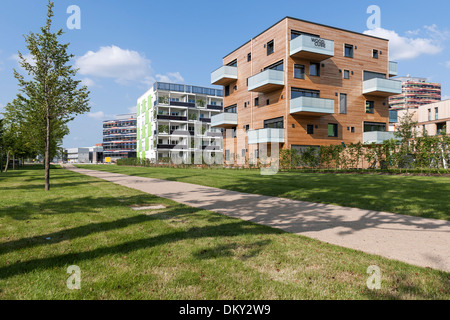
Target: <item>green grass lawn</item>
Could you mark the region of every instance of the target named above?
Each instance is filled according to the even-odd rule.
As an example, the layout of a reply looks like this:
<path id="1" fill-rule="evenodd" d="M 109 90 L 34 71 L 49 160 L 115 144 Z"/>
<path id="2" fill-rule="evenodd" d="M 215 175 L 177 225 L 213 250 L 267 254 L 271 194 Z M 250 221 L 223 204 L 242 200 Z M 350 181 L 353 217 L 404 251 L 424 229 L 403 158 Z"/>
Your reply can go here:
<path id="1" fill-rule="evenodd" d="M 203 169 L 154 168 L 130 167 L 121 167 L 112 165 L 78 166 L 83 168 L 108 171 L 125 174 L 198 184 L 213 187 L 249 193 L 280 197 L 311 202 L 329 204 L 402 214 L 437 219 L 450 220 L 450 177 L 434 176 L 411 176 L 367 174 L 331 174 L 309 173 L 281 172 L 274 176 L 264 176 L 257 170 Z"/>
<path id="2" fill-rule="evenodd" d="M 179 204 L 131 189 L 62 169 L 52 169 L 52 191 L 43 191 L 43 172 L 38 166 L 0 175 L 0 299 L 271 299 L 450 299 L 450 273 L 421 268 L 348 249 L 342 248 L 281 231 Z M 372 265 L 380 266 L 383 286 L 378 292 L 367 289 L 367 268 Z M 67 269 L 71 264 L 81 268 L 81 290 L 70 290 L 66 287 Z M 134 211 L 129 206 L 163 204 L 167 208 L 158 210 Z"/>

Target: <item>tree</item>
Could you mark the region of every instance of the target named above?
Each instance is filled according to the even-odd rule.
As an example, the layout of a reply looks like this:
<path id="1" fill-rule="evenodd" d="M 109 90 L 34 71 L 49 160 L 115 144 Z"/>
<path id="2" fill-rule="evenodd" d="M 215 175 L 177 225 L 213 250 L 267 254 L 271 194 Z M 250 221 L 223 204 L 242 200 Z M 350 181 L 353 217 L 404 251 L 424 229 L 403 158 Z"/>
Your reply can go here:
<path id="1" fill-rule="evenodd" d="M 45 190 L 50 190 L 50 162 L 52 153 L 56 151 L 56 140 L 68 133 L 66 124 L 73 120 L 75 116 L 89 111 L 89 92 L 86 86 L 80 87 L 80 81 L 74 79 L 78 70 L 72 67 L 68 62 L 75 56 L 67 52 L 69 44 L 61 44 L 59 39 L 63 34 L 62 28 L 56 32 L 51 31 L 54 3 L 49 0 L 46 25 L 42 27 L 40 34 L 30 33 L 25 40 L 33 61 L 27 61 L 22 54 L 18 53 L 21 67 L 28 73 L 27 78 L 14 70 L 14 76 L 18 80 L 20 89 L 16 104 L 20 106 L 25 113 L 24 117 L 31 126 L 30 130 L 40 131 L 39 127 L 44 123 L 45 133 L 45 140 L 39 133 L 38 138 L 44 150 L 45 178 Z"/>
<path id="2" fill-rule="evenodd" d="M 411 142 L 414 137 L 415 139 L 415 133 L 416 127 L 418 123 L 412 119 L 415 117 L 415 112 L 410 113 L 406 112 L 403 116 L 399 118 L 398 124 L 396 128 L 395 136 L 401 139 L 401 150 L 405 154 L 409 154 L 411 150 Z"/>

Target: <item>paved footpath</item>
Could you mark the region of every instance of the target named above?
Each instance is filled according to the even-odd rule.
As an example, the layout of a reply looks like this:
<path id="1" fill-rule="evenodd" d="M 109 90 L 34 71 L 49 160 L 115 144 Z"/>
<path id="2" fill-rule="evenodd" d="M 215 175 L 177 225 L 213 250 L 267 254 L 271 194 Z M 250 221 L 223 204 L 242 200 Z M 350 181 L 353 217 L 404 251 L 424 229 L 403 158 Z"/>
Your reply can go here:
<path id="1" fill-rule="evenodd" d="M 450 222 L 368 210 L 305 202 L 274 197 L 249 194 L 184 183 L 76 168 L 71 166 L 65 166 L 69 170 L 108 181 L 191 206 L 208 210 L 229 216 L 284 230 L 293 233 L 344 247 L 350 248 L 419 266 L 442 270 L 450 272 Z"/>

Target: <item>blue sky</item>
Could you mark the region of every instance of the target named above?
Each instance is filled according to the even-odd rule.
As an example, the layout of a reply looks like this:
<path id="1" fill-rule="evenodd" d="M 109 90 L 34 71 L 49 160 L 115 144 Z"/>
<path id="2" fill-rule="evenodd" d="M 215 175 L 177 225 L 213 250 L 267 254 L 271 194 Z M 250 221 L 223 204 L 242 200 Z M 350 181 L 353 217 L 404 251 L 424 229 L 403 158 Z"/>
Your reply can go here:
<path id="1" fill-rule="evenodd" d="M 381 28 L 369 32 L 391 39 L 391 60 L 399 61 L 399 74 L 423 77 L 442 84 L 444 98 L 450 99 L 450 24 L 448 18 L 450 3 L 446 0 L 415 1 L 351 0 L 331 1 L 327 0 L 305 1 L 301 0 L 217 1 L 176 1 L 131 0 L 125 1 L 103 0 L 56 0 L 54 27 L 66 31 L 62 41 L 71 43 L 70 50 L 76 57 L 72 63 L 81 69 L 78 76 L 91 90 L 91 113 L 80 116 L 70 124 L 70 134 L 64 139 L 64 147 L 83 147 L 102 142 L 102 120 L 112 118 L 117 114 L 127 113 L 135 107 L 136 101 L 156 80 L 210 86 L 210 73 L 221 65 L 222 57 L 284 17 L 289 16 L 359 32 L 367 32 L 367 8 L 372 4 L 381 8 Z M 17 50 L 27 55 L 23 35 L 32 31 L 37 33 L 45 21 L 47 0 L 0 0 L 0 110 L 17 95 L 17 83 L 13 76 L 13 67 L 20 71 L 16 59 Z M 66 22 L 70 16 L 66 9 L 71 5 L 77 5 L 81 10 L 81 30 L 68 30 Z"/>

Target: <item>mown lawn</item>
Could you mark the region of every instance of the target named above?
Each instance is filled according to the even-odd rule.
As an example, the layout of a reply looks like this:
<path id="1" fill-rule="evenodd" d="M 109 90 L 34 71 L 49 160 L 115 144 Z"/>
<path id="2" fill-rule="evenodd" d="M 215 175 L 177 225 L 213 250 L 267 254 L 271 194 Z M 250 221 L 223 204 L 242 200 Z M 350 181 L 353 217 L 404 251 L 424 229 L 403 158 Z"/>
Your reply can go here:
<path id="1" fill-rule="evenodd" d="M 329 204 L 408 215 L 446 220 L 450 221 L 450 177 L 436 176 L 415 176 L 364 174 L 333 174 L 281 172 L 273 176 L 264 176 L 257 170 L 203 169 L 194 169 L 123 167 L 112 165 L 76 165 L 83 168 L 108 171 L 130 175 L 184 182 L 249 193 L 280 197 L 325 204 Z"/>
<path id="2" fill-rule="evenodd" d="M 177 203 L 62 169 L 52 169 L 52 191 L 43 192 L 43 171 L 38 166 L 0 175 L 0 299 L 262 299 L 450 299 L 450 273 L 421 268 L 325 243 L 206 211 L 184 206 Z M 367 287 L 367 268 L 373 264 L 381 268 L 382 290 L 371 291 Z M 77 265 L 81 270 L 81 290 L 69 290 L 65 284 L 68 278 L 67 267 Z M 163 204 L 167 208 L 158 210 L 134 211 L 129 206 Z"/>

